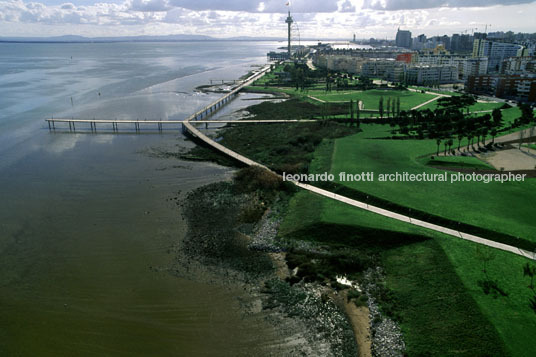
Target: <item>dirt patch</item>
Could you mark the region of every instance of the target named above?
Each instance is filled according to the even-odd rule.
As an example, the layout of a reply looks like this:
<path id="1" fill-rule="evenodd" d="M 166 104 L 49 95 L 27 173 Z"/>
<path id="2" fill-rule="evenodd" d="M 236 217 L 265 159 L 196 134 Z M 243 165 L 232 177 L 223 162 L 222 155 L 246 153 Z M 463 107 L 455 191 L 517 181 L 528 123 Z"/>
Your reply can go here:
<path id="1" fill-rule="evenodd" d="M 351 323 L 358 346 L 359 350 L 359 357 L 372 357 L 371 346 L 371 337 L 369 315 L 369 310 L 366 306 L 357 307 L 353 301 L 348 301 L 346 297 L 346 291 L 342 295 L 345 312 Z"/>
<path id="2" fill-rule="evenodd" d="M 478 158 L 487 162 L 497 169 L 500 170 L 510 171 L 525 170 L 534 170 L 536 167 L 536 155 L 533 153 L 527 153 L 528 148 L 522 151 L 514 148 L 515 149 L 510 149 L 476 155 Z"/>

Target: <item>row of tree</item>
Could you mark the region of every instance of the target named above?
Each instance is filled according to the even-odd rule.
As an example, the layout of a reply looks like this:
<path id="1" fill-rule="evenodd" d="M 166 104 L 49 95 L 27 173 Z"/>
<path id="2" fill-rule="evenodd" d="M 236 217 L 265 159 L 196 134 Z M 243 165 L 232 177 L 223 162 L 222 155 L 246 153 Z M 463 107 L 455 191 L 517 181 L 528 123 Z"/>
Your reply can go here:
<path id="1" fill-rule="evenodd" d="M 382 95 L 379 100 L 379 110 L 380 118 L 383 118 L 385 113 L 386 113 L 387 118 L 392 117 L 399 117 L 401 113 L 400 108 L 400 98 L 398 97 L 397 96 L 396 100 L 389 97 L 387 100 L 386 106 L 384 108 L 384 99 Z"/>

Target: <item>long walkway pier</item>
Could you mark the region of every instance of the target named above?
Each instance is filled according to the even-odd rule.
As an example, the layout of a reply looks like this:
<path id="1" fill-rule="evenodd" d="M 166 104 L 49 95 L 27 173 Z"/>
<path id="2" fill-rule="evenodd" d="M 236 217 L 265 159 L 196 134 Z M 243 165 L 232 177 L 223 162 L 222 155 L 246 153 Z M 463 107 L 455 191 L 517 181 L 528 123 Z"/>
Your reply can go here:
<path id="1" fill-rule="evenodd" d="M 209 123 L 220 123 L 224 124 L 231 123 L 270 123 L 283 122 L 276 120 L 256 121 L 252 120 L 230 121 L 221 121 L 201 120 L 210 116 L 237 96 L 242 89 L 247 86 L 270 70 L 270 66 L 265 66 L 247 78 L 238 86 L 222 97 L 194 113 L 184 120 L 129 120 L 107 119 L 85 119 L 63 118 L 49 118 L 45 119 L 50 130 L 55 130 L 58 123 L 68 123 L 70 131 L 76 131 L 76 125 L 84 123 L 89 124 L 92 132 L 97 132 L 97 124 L 101 125 L 105 124 L 112 125 L 112 132 L 119 132 L 119 124 L 123 125 L 134 125 L 135 132 L 139 132 L 142 126 L 156 126 L 159 131 L 163 130 L 163 125 L 179 125 L 183 133 L 190 132 L 189 128 L 183 124 L 190 121 L 197 121 L 200 123 L 204 123 L 207 128 Z"/>
<path id="2" fill-rule="evenodd" d="M 347 204 L 354 207 L 378 214 L 385 217 L 428 229 L 433 231 L 442 233 L 454 237 L 508 252 L 530 259 L 536 259 L 536 253 L 532 252 L 513 246 L 493 241 L 488 239 L 434 224 L 420 220 L 359 201 L 307 184 L 295 181 L 291 181 L 297 186 L 310 192 Z M 246 165 L 250 166 L 255 165 L 271 171 L 269 168 L 236 152 L 231 150 L 216 142 L 195 128 L 190 122 L 195 116 L 195 114 L 183 122 L 183 124 L 191 135 L 195 136 L 213 148 Z"/>
<path id="3" fill-rule="evenodd" d="M 48 124 L 50 130 L 56 130 L 56 123 L 68 123 L 70 131 L 76 131 L 76 124 L 89 124 L 91 131 L 97 131 L 97 124 L 112 125 L 112 129 L 114 132 L 119 131 L 119 123 L 123 126 L 127 124 L 134 124 L 134 128 L 136 131 L 140 131 L 141 126 L 155 126 L 160 131 L 162 131 L 164 125 L 170 126 L 177 125 L 182 131 L 182 124 L 185 122 L 181 120 L 128 120 L 106 119 L 81 119 L 59 118 L 44 119 Z M 204 124 L 207 129 L 209 124 L 263 124 L 286 123 L 294 123 L 315 122 L 318 120 L 310 119 L 287 119 L 283 120 L 196 120 L 194 124 Z"/>

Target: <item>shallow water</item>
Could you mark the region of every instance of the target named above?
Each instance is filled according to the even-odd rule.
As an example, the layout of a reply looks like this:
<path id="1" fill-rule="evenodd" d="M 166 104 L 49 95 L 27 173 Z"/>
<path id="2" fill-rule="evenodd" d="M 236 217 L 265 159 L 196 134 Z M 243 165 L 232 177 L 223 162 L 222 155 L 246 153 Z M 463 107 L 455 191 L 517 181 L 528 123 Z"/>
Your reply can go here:
<path id="1" fill-rule="evenodd" d="M 229 176 L 230 170 L 210 163 L 185 162 L 172 158 L 156 157 L 150 153 L 161 151 L 177 152 L 193 145 L 182 137 L 177 128 L 159 133 L 155 130 L 137 135 L 127 129 L 118 135 L 103 132 L 92 134 L 82 126 L 74 134 L 60 129 L 50 133 L 42 119 L 49 117 L 182 119 L 218 95 L 194 93 L 193 89 L 211 79 L 235 79 L 247 72 L 251 65 L 265 63 L 265 53 L 277 46 L 272 43 L 187 42 L 177 43 L 69 44 L 0 44 L 0 336 L 0 355 L 256 355 L 268 354 L 280 341 L 274 328 L 266 323 L 261 314 L 243 315 L 236 297 L 247 298 L 238 287 L 213 285 L 196 280 L 177 277 L 167 271 L 175 257 L 171 250 L 184 234 L 185 228 L 175 199 L 177 194 Z M 224 115 L 254 102 L 237 100 L 219 115 Z"/>

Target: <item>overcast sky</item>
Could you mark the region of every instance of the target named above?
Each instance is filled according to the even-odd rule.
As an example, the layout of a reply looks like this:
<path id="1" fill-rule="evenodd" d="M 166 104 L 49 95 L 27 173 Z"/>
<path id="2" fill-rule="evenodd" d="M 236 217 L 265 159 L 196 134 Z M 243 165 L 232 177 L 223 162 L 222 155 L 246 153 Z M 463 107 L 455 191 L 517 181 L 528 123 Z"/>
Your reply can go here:
<path id="1" fill-rule="evenodd" d="M 83 0 L 68 2 L 61 0 L 28 1 L 24 0 L 0 0 L 0 36 L 51 36 L 72 34 L 91 37 L 104 36 L 189 34 L 209 35 L 214 37 L 251 36 L 285 37 L 286 33 L 285 16 L 288 9 L 292 12 L 302 38 L 351 38 L 354 32 L 358 38 L 394 38 L 397 28 L 408 29 L 416 36 L 424 32 L 427 36 L 478 31 L 483 31 L 488 23 L 488 31 L 536 32 L 535 18 L 536 10 L 536 0 L 294 0 L 286 7 L 287 0 Z"/>

